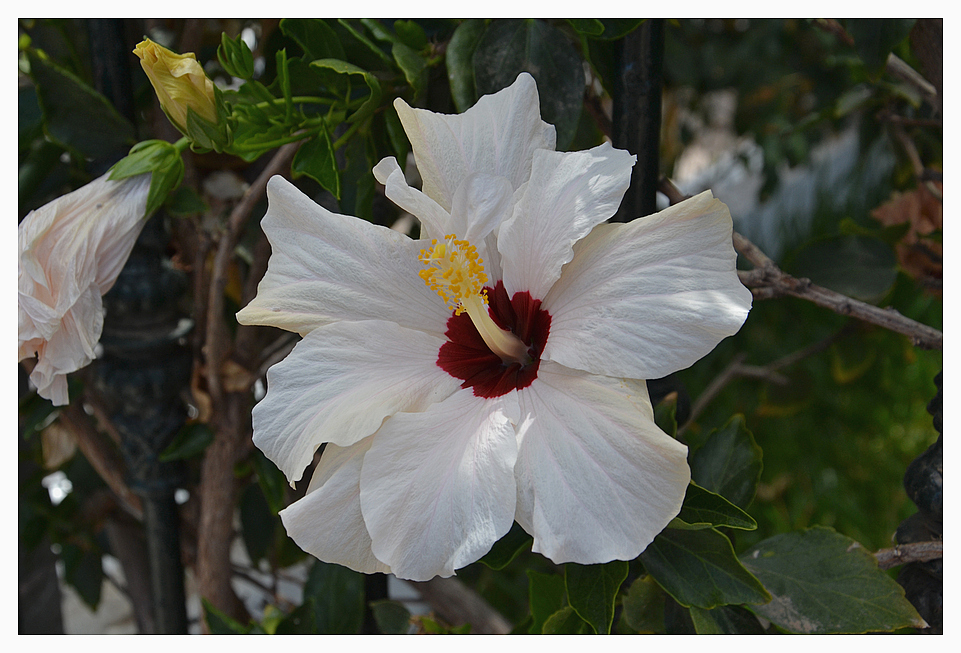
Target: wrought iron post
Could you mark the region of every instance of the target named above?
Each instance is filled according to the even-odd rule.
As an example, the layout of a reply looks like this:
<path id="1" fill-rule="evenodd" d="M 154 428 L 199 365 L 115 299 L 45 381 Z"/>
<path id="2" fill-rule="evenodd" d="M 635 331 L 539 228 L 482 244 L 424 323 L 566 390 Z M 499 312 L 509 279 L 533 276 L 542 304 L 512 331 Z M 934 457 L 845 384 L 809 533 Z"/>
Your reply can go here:
<path id="1" fill-rule="evenodd" d="M 614 221 L 624 222 L 656 212 L 656 193 L 659 174 L 659 153 L 661 118 L 662 76 L 664 41 L 663 19 L 649 19 L 622 39 L 613 98 L 613 146 L 637 154 L 638 160 L 633 169 L 631 187 L 625 195 Z"/>
<path id="2" fill-rule="evenodd" d="M 157 634 L 187 633 L 184 585 L 179 530 L 179 517 L 175 496 L 176 489 L 183 481 L 182 466 L 176 462 L 160 462 L 160 455 L 185 422 L 186 410 L 181 393 L 189 384 L 192 361 L 184 340 L 192 326 L 190 320 L 178 317 L 177 301 L 185 289 L 184 277 L 164 260 L 163 252 L 166 241 L 162 215 L 158 214 L 148 221 L 113 289 L 103 298 L 106 312 L 101 342 L 104 354 L 96 361 L 94 386 L 121 438 L 121 450 L 126 463 L 130 488 L 143 499 L 143 519 L 148 548 L 155 627 Z"/>

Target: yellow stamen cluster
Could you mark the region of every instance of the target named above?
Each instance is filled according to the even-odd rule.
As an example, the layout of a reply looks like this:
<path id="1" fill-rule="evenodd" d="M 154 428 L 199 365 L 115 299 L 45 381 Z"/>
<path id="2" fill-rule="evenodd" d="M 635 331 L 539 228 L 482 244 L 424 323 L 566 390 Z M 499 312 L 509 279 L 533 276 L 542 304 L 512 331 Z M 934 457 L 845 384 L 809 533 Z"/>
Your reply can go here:
<path id="1" fill-rule="evenodd" d="M 484 285 L 488 279 L 484 272 L 483 259 L 479 258 L 476 247 L 465 240 L 457 240 L 455 235 L 450 234 L 442 241 L 433 238 L 431 248 L 422 250 L 418 258 L 427 267 L 418 274 L 431 289 L 435 290 L 456 315 L 463 313 L 468 300 L 480 297 L 484 305 L 488 302 Z"/>

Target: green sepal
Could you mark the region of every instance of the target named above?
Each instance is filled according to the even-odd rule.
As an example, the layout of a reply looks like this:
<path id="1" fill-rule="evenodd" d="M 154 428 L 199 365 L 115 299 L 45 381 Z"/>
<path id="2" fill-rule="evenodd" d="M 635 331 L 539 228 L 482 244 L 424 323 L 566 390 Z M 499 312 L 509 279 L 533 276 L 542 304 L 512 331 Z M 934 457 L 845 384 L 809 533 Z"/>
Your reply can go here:
<path id="1" fill-rule="evenodd" d="M 246 80 L 252 79 L 254 71 L 254 62 L 252 53 L 246 43 L 239 36 L 235 39 L 231 39 L 226 33 L 222 33 L 221 43 L 217 50 L 217 57 L 225 71 L 231 76 Z"/>
<path id="2" fill-rule="evenodd" d="M 130 150 L 129 154 L 111 167 L 109 179 L 116 181 L 146 173 L 151 173 L 151 181 L 148 193 L 145 216 L 149 216 L 163 204 L 169 194 L 179 186 L 183 178 L 184 166 L 179 150 L 171 143 L 161 140 L 148 140 L 137 144 Z"/>

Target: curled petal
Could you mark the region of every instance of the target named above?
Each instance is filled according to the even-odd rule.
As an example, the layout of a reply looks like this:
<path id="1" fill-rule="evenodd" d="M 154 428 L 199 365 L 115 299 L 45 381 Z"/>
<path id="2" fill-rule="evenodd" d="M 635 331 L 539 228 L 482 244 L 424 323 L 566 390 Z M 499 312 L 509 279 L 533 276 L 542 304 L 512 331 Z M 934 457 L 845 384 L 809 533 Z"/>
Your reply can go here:
<path id="1" fill-rule="evenodd" d="M 475 172 L 506 177 L 515 191 L 530 177 L 532 153 L 539 149 L 555 149 L 556 137 L 554 127 L 541 120 L 536 85 L 529 73 L 521 73 L 511 86 L 495 94 L 484 96 L 464 114 L 446 115 L 410 107 L 398 97 L 394 105 L 412 145 L 415 159 L 423 181 L 423 191 L 449 212 L 452 207 L 455 193 L 466 177 Z"/>
<path id="2" fill-rule="evenodd" d="M 384 321 L 340 322 L 317 328 L 306 335 L 282 362 L 269 369 L 267 376 L 267 395 L 253 409 L 254 442 L 292 481 L 299 480 L 320 444 L 326 441 L 346 447 L 374 433 L 386 418 L 399 411 L 418 412 L 450 395 L 458 388 L 459 382 L 439 368 L 435 362 L 444 339 Z"/>
<path id="3" fill-rule="evenodd" d="M 409 186 L 403 173 L 394 157 L 386 157 L 373 168 L 373 173 L 378 182 L 385 185 L 385 195 L 399 207 L 418 218 L 424 227 L 424 237 L 440 239 L 450 232 L 450 215 L 432 199 L 420 191 Z"/>
<path id="4" fill-rule="evenodd" d="M 455 570 L 477 560 L 510 529 L 513 520 L 516 491 L 513 472 L 517 444 L 512 420 L 517 418 L 516 391 L 488 401 L 474 396 L 471 389 L 465 389 L 419 413 L 398 413 L 384 423 L 366 455 L 361 475 L 361 507 L 376 557 L 389 565 L 397 577 L 425 581 L 436 575 L 450 577 Z"/>
<path id="5" fill-rule="evenodd" d="M 542 303 L 552 316 L 551 334 L 542 356 L 569 367 L 617 377 L 649 379 L 658 378 L 687 367 L 711 351 L 721 340 L 737 332 L 748 315 L 753 295 L 739 281 L 735 267 L 736 256 L 732 243 L 732 221 L 727 207 L 707 192 L 653 215 L 625 224 L 601 224 L 574 247 L 574 255 Z"/>
<path id="6" fill-rule="evenodd" d="M 261 224 L 273 249 L 267 272 L 259 286 L 257 296 L 236 315 L 240 323 L 273 326 L 304 334 L 319 326 L 342 320 L 355 321 L 389 319 L 402 326 L 442 335 L 450 312 L 417 274 L 423 267 L 416 257 L 425 244 L 388 229 L 354 218 L 332 213 L 315 203 L 282 177 L 274 176 L 267 185 L 269 208 Z"/>
<path id="7" fill-rule="evenodd" d="M 305 496 L 281 511 L 280 516 L 289 535 L 302 550 L 326 562 L 339 564 L 362 573 L 390 573 L 390 568 L 375 557 L 371 550 L 371 541 L 361 513 L 359 485 L 363 458 L 370 446 L 372 438 L 367 438 L 345 448 L 328 444 L 314 473 Z"/>
<path id="8" fill-rule="evenodd" d="M 537 380 L 518 393 L 523 417 L 518 427 L 519 449 L 515 471 L 518 493 L 516 520 L 534 537 L 533 549 L 557 563 L 597 564 L 615 560 L 630 560 L 638 556 L 679 511 L 691 476 L 686 458 L 687 448 L 657 428 L 644 383 L 598 376 L 542 361 Z"/>
<path id="9" fill-rule="evenodd" d="M 18 355 L 20 360 L 37 354 L 40 358 L 31 376 L 41 395 L 62 406 L 68 401 L 65 375 L 86 365 L 92 360 L 103 326 L 101 295 L 112 287 L 131 251 L 144 223 L 150 175 L 146 174 L 117 181 L 110 181 L 106 175 L 28 214 L 18 227 L 19 266 L 18 273 L 18 324 L 19 336 Z"/>
<path id="10" fill-rule="evenodd" d="M 509 220 L 504 224 L 499 234 L 498 243 L 503 262 L 505 287 L 510 295 L 526 289 L 534 298 L 543 298 L 561 274 L 562 266 L 572 260 L 574 243 L 585 237 L 593 227 L 614 215 L 630 183 L 631 171 L 635 157 L 606 143 L 590 150 L 578 152 L 558 152 L 543 150 L 534 153 L 531 177 Z"/>

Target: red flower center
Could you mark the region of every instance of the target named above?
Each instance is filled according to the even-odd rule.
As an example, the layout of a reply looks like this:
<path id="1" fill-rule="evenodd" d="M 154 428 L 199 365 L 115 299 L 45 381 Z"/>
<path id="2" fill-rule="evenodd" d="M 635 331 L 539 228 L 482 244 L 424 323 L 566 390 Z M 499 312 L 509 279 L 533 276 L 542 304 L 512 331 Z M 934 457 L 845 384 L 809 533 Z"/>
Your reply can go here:
<path id="1" fill-rule="evenodd" d="M 550 329 L 551 315 L 541 308 L 541 300 L 532 298 L 529 292 L 522 291 L 509 298 L 502 282 L 498 281 L 493 291 L 488 287 L 489 313 L 494 322 L 503 329 L 512 331 L 528 348 L 531 360 L 528 364 L 514 363 L 507 364 L 487 346 L 467 314 L 455 315 L 448 319 L 446 335 L 449 340 L 440 348 L 437 362 L 438 366 L 455 378 L 463 380 L 462 388 L 473 388 L 475 396 L 490 398 L 501 396 L 514 389 L 519 389 L 529 386 L 536 377 L 541 354 L 546 343 Z"/>

